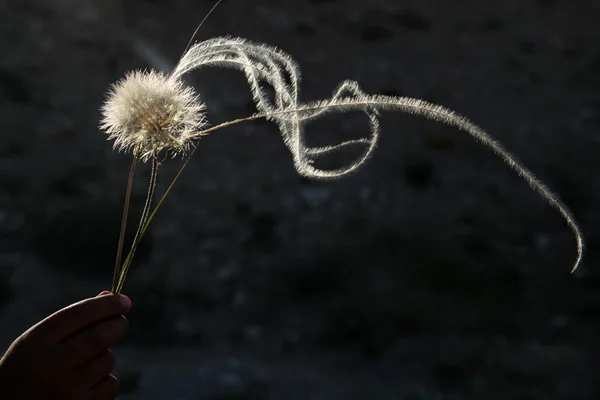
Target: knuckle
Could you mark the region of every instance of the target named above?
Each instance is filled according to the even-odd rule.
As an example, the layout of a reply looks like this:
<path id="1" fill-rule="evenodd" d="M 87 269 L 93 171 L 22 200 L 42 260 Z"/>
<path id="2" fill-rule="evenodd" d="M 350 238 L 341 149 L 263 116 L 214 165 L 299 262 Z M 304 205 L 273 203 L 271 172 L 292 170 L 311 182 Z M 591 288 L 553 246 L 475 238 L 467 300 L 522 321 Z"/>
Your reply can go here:
<path id="1" fill-rule="evenodd" d="M 85 337 L 82 337 L 78 344 L 78 348 L 79 354 L 86 354 L 89 358 L 89 356 L 98 355 L 102 350 L 108 346 L 109 342 L 107 335 L 103 330 L 104 329 L 96 328 L 90 331 Z"/>
<path id="2" fill-rule="evenodd" d="M 122 331 L 124 334 L 128 332 L 129 330 L 129 323 L 127 319 L 123 316 L 121 316 L 119 320 L 120 320 L 121 327 Z"/>
<path id="3" fill-rule="evenodd" d="M 107 298 L 107 307 L 109 307 L 111 311 L 115 313 L 116 314 L 121 314 L 123 307 L 120 301 L 118 296 L 114 295 L 108 295 L 103 297 Z"/>
<path id="4" fill-rule="evenodd" d="M 115 376 L 111 375 L 110 375 L 108 381 L 107 379 L 106 387 L 106 391 L 108 395 L 109 395 L 111 399 L 116 397 L 118 394 L 120 389 L 120 385 L 118 380 Z"/>
<path id="5" fill-rule="evenodd" d="M 108 370 L 112 371 L 116 365 L 116 360 L 115 356 L 111 353 L 109 351 L 109 353 L 106 357 L 106 361 L 107 369 L 110 369 Z"/>
<path id="6" fill-rule="evenodd" d="M 120 339 L 126 332 L 128 328 L 127 321 L 123 318 L 118 318 L 113 320 L 105 322 L 97 327 L 94 331 L 93 337 L 93 341 L 96 346 L 107 346 Z"/>
<path id="7" fill-rule="evenodd" d="M 112 324 L 111 329 L 114 333 L 114 336 L 120 338 L 126 334 L 128 330 L 128 324 L 127 320 L 123 317 L 120 317 L 112 321 Z"/>
<path id="8" fill-rule="evenodd" d="M 112 295 L 105 295 L 92 299 L 92 303 L 94 307 L 94 311 L 96 314 L 111 315 L 116 315 L 120 314 L 120 304 L 116 296 Z"/>

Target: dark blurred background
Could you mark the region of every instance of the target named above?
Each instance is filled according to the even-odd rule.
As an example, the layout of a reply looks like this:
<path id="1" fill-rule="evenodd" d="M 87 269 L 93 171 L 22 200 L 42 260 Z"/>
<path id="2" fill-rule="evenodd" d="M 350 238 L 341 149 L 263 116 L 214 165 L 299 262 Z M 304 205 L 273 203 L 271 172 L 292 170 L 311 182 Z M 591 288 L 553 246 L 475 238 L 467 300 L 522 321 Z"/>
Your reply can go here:
<path id="1" fill-rule="evenodd" d="M 500 140 L 568 203 L 584 230 L 589 248 L 580 271 L 569 274 L 576 253 L 573 236 L 560 216 L 497 157 L 461 131 L 418 117 L 385 112 L 379 149 L 361 172 L 337 181 L 321 182 L 300 178 L 275 126 L 261 121 L 238 125 L 204 137 L 194 158 L 147 234 L 124 289 L 134 302 L 129 338 L 117 351 L 124 399 L 280 400 L 329 399 L 599 399 L 600 274 L 598 269 L 600 229 L 598 168 L 600 164 L 600 6 L 597 1 L 565 0 L 442 1 L 226 0 L 199 31 L 198 40 L 227 35 L 270 43 L 293 55 L 303 69 L 302 97 L 304 101 L 327 98 L 342 79 L 358 80 L 366 92 L 425 98 L 465 114 Z M 130 156 L 113 152 L 97 126 L 107 86 L 135 68 L 173 68 L 192 32 L 215 1 L 169 0 L 1 0 L 0 9 L 0 344 L 4 349 L 20 332 L 56 309 L 109 288 Z M 189 79 L 206 101 L 212 125 L 256 111 L 241 72 L 213 69 L 191 73 Z M 332 114 L 307 126 L 307 141 L 331 144 L 364 133 L 368 125 L 360 113 Z M 148 167 L 142 167 L 136 178 L 133 210 L 138 216 L 145 195 Z M 165 161 L 158 187 L 162 192 L 182 161 Z"/>

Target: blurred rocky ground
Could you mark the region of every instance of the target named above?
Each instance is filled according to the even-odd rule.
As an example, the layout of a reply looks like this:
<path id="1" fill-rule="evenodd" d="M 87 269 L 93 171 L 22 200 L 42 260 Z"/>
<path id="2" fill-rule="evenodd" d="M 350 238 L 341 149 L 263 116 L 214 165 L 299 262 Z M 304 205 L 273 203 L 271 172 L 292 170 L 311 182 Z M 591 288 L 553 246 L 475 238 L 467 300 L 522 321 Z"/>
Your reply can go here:
<path id="1" fill-rule="evenodd" d="M 599 229 L 600 103 L 600 5 L 592 0 L 418 1 L 266 0 L 256 1 L 226 0 L 199 31 L 198 39 L 229 35 L 270 43 L 293 55 L 303 69 L 302 100 L 326 99 L 341 80 L 356 79 L 366 92 L 420 97 L 464 113 L 500 140 L 567 202 L 580 222 L 589 244 L 582 268 L 574 275 L 568 274 L 576 253 L 574 238 L 560 216 L 499 159 L 461 131 L 413 116 L 387 112 L 382 119 L 382 140 L 374 156 L 362 171 L 337 181 L 321 182 L 300 178 L 274 125 L 258 122 L 237 125 L 203 138 L 194 158 L 147 235 L 124 290 L 133 300 L 130 337 L 117 351 L 124 399 L 280 400 L 353 399 L 596 399 L 600 394 L 598 379 L 600 319 Z M 215 2 L 183 0 L 1 0 L 0 11 L 0 343 L 4 348 L 21 332 L 49 312 L 109 287 L 130 156 L 115 153 L 98 128 L 99 108 L 109 85 L 133 68 L 168 68 L 175 64 L 195 27 Z M 256 111 L 242 73 L 215 69 L 192 73 L 189 79 L 206 102 L 212 125 Z M 308 143 L 333 143 L 362 134 L 368 126 L 360 113 L 332 114 L 307 126 Z M 145 195 L 148 168 L 140 168 L 134 190 L 134 216 Z M 181 161 L 165 161 L 158 190 L 164 190 Z M 323 160 L 330 166 L 345 160 Z"/>

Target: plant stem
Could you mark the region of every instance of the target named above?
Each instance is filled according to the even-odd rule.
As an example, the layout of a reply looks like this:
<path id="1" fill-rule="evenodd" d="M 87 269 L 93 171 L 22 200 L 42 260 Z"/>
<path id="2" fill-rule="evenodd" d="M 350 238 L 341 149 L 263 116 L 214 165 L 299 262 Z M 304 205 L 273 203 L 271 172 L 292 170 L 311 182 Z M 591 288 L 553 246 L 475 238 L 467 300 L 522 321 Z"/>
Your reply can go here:
<path id="1" fill-rule="evenodd" d="M 119 275 L 119 270 L 121 265 L 123 249 L 125 237 L 128 214 L 130 206 L 130 201 L 132 189 L 133 180 L 135 169 L 137 162 L 137 155 L 134 155 L 129 175 L 125 198 L 122 218 L 119 239 L 112 284 L 112 292 L 116 289 L 117 280 Z"/>
<path id="2" fill-rule="evenodd" d="M 158 162 L 156 157 L 152 157 L 152 166 L 147 196 L 138 227 L 129 253 L 120 269 L 120 272 L 115 286 L 113 284 L 113 293 L 118 294 L 122 290 L 123 284 L 137 247 L 145 231 L 144 227 L 147 226 L 152 201 L 156 186 L 158 171 Z"/>
<path id="3" fill-rule="evenodd" d="M 194 153 L 197 148 L 194 148 L 176 175 L 152 212 L 145 223 L 141 231 L 140 236 L 138 240 L 144 235 L 150 224 L 157 212 L 164 202 L 167 196 L 170 192 L 181 175 Z M 134 248 L 133 245 L 131 250 L 126 258 L 121 270 L 121 274 L 119 278 L 115 293 L 120 293 L 123 287 L 128 268 L 131 263 L 133 256 Z"/>

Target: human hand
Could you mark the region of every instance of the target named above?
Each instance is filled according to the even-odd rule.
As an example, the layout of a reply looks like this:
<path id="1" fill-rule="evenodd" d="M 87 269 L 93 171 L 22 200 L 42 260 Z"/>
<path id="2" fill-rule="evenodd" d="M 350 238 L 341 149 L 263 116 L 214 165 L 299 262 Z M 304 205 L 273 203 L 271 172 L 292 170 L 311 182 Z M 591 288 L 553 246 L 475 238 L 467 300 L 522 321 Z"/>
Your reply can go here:
<path id="1" fill-rule="evenodd" d="M 102 292 L 96 297 L 83 300 L 58 311 L 36 324 L 15 340 L 0 361 L 0 392 L 4 400 L 36 399 L 59 400 L 105 400 L 117 398 L 118 390 L 118 381 L 111 373 L 115 365 L 115 359 L 108 347 L 124 337 L 128 329 L 128 323 L 123 314 L 127 313 L 131 307 L 131 300 L 125 296 Z"/>

